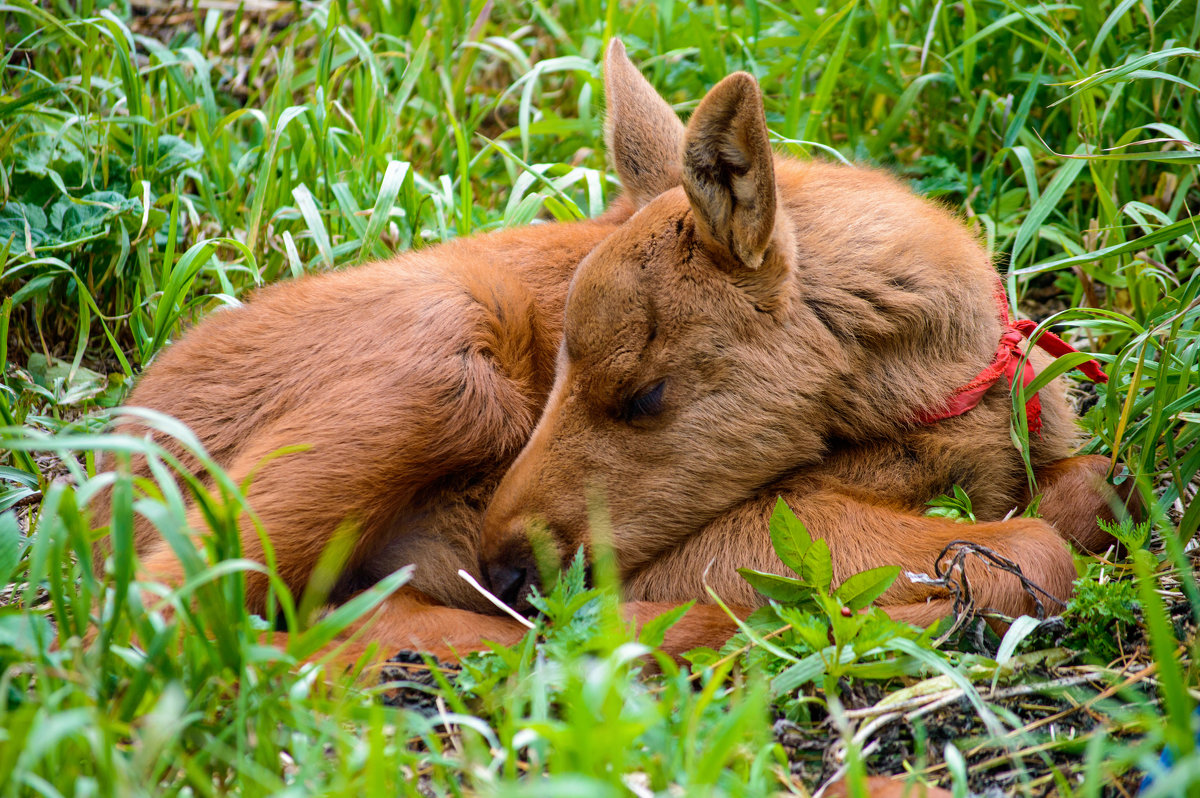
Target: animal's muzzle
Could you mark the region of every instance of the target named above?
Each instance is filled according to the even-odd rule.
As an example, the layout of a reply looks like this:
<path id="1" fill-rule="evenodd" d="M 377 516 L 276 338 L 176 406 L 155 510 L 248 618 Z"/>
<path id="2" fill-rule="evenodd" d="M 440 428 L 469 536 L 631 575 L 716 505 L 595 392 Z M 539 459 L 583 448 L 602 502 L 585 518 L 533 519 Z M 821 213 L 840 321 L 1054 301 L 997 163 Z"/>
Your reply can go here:
<path id="1" fill-rule="evenodd" d="M 530 614 L 535 610 L 528 600 L 535 588 L 540 588 L 539 572 L 529 544 L 522 540 L 516 540 L 500 551 L 498 555 L 481 561 L 481 572 L 487 588 L 505 604 L 522 614 Z"/>

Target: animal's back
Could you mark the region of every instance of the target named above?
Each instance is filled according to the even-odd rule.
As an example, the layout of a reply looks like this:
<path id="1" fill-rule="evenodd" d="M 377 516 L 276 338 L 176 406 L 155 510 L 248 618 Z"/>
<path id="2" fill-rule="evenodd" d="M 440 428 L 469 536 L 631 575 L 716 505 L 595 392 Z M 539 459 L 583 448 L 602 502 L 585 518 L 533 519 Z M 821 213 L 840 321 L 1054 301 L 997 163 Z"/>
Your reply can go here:
<path id="1" fill-rule="evenodd" d="M 527 439 L 552 380 L 562 304 L 572 267 L 620 218 L 620 209 L 599 220 L 569 224 L 549 224 L 463 239 L 386 261 L 274 285 L 258 291 L 244 306 L 216 311 L 167 348 L 145 373 L 126 404 L 169 414 L 189 426 L 216 463 L 238 480 L 255 471 L 249 499 L 273 537 L 289 536 L 318 553 L 341 522 L 355 523 L 361 532 L 355 560 L 362 564 L 405 534 L 406 519 L 418 535 L 440 525 L 439 501 L 460 521 L 465 506 L 443 493 L 471 494 L 501 472 Z M 162 545 L 155 530 L 143 520 L 137 528 L 136 547 L 143 552 Z M 176 440 L 159 437 L 158 442 L 194 471 L 199 465 Z M 315 553 L 284 578 L 302 587 Z M 256 471 L 256 466 L 281 447 L 307 446 Z M 449 544 L 466 549 L 475 530 Z M 133 472 L 147 475 L 147 463 L 137 460 Z M 483 497 L 476 497 L 470 511 L 481 512 Z M 97 510 L 102 519 L 108 510 L 102 497 Z"/>

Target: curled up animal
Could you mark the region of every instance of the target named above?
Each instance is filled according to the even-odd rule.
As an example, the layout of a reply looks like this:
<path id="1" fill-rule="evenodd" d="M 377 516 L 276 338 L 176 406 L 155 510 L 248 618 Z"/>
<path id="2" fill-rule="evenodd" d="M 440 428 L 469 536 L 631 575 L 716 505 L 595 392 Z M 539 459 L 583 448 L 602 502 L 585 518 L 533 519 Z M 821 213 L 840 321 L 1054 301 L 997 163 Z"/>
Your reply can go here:
<path id="1" fill-rule="evenodd" d="M 743 612 L 763 601 L 737 574 L 738 567 L 780 571 L 765 524 L 780 495 L 832 552 L 835 581 L 879 564 L 930 574 L 947 543 L 965 537 L 1019 566 L 1023 575 L 1060 601 L 1070 596 L 1075 573 L 1068 543 L 1093 551 L 1109 545 L 1095 518 L 1112 516 L 1105 459 L 1071 457 L 1078 433 L 1059 380 L 1040 390 L 1029 452 L 1042 496 L 1040 518 L 1006 517 L 1031 502 L 1023 459 L 1010 442 L 1010 379 L 1025 374 L 991 257 L 959 219 L 879 170 L 786 158 L 771 151 L 759 85 L 746 73 L 731 74 L 706 95 L 685 127 L 613 40 L 606 55 L 607 142 L 624 193 L 596 220 L 523 227 L 459 240 L 341 272 L 313 275 L 262 289 L 242 307 L 211 315 L 167 349 L 142 377 L 128 402 L 179 417 L 236 482 L 255 473 L 247 496 L 273 545 L 279 576 L 295 595 L 303 591 L 323 550 L 347 522 L 357 530 L 329 599 L 341 602 L 399 567 L 415 563 L 414 579 L 389 598 L 368 635 L 386 649 L 421 648 L 443 656 L 520 638 L 525 627 L 498 611 L 456 574 L 462 569 L 520 610 L 539 579 L 531 533 L 560 561 L 589 546 L 588 497 L 604 503 L 629 615 L 643 621 L 683 602 L 707 599 L 705 583 Z M 979 604 L 1012 616 L 1033 611 L 1033 599 L 1016 575 L 973 559 L 964 563 Z M 953 599 L 943 588 L 900 578 L 878 601 L 895 618 L 926 625 L 951 612 Z M 718 645 L 735 627 L 719 607 L 701 602 L 672 629 L 664 647 L 675 654 L 699 644 Z M 178 585 L 184 575 L 171 547 L 143 520 L 134 532 L 143 575 Z M 980 522 L 969 528 L 922 513 L 926 502 L 955 485 L 969 492 Z M 245 518 L 240 539 L 245 557 L 263 560 L 262 539 Z M 250 572 L 246 602 L 264 611 L 267 581 Z M 162 441 L 186 465 L 196 465 L 177 442 Z M 306 448 L 263 462 L 274 451 L 297 444 Z M 187 523 L 197 533 L 204 523 L 194 507 Z M 1035 351 L 1030 370 L 1048 362 Z"/>

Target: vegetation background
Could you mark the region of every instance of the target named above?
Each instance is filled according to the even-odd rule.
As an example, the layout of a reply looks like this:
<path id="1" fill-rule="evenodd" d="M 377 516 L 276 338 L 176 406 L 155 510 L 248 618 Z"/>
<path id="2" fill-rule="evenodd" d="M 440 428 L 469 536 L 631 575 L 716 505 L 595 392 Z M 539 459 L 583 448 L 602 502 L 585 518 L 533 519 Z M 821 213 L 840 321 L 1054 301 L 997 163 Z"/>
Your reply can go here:
<path id="1" fill-rule="evenodd" d="M 1200 521 L 1200 379 L 1197 366 L 1200 122 L 1200 8 L 1194 0 L 1088 0 L 1076 4 L 973 0 L 761 0 L 742 3 L 338 0 L 317 3 L 267 0 L 8 0 L 0 9 L 0 578 L 0 794 L 21 795 L 681 795 L 805 794 L 841 772 L 905 772 L 955 789 L 1021 795 L 1132 795 L 1149 772 L 1148 795 L 1196 794 L 1200 768 L 1195 741 L 1197 590 L 1190 547 Z M 109 477 L 95 475 L 95 452 L 157 454 L 152 444 L 102 432 L 138 372 L 191 322 L 263 285 L 497 227 L 596 214 L 618 190 L 603 158 L 600 53 L 618 33 L 651 81 L 683 115 L 725 74 L 743 68 L 761 79 L 777 148 L 792 155 L 882 165 L 910 178 L 916 190 L 956 207 L 991 247 L 1018 307 L 1102 355 L 1111 383 L 1079 392 L 1090 450 L 1124 461 L 1149 501 L 1154 530 L 1122 528 L 1129 555 L 1080 559 L 1080 593 L 1061 623 L 1018 622 L 1001 641 L 972 622 L 944 634 L 901 629 L 874 614 L 847 624 L 839 609 L 856 602 L 808 575 L 723 652 L 698 652 L 691 671 L 659 658 L 663 676 L 647 681 L 642 658 L 660 629 L 635 638 L 614 614 L 612 585 L 588 591 L 575 573 L 546 598 L 542 640 L 471 660 L 459 674 L 413 658 L 372 679 L 297 661 L 320 648 L 403 577 L 303 629 L 285 649 L 265 645 L 240 603 L 240 577 L 249 568 L 230 540 L 240 487 L 221 481 L 210 501 L 214 567 L 196 558 L 189 583 L 148 608 L 131 588 L 130 521 L 136 510 L 178 540 L 185 498 L 164 479 L 157 488 L 117 480 L 113 517 L 89 519 L 85 502 Z M 89 551 L 97 534 L 111 534 L 118 547 L 106 573 L 93 573 Z M 969 518 L 969 497 L 954 496 L 934 510 Z M 187 431 L 159 418 L 160 428 L 187 439 Z"/>

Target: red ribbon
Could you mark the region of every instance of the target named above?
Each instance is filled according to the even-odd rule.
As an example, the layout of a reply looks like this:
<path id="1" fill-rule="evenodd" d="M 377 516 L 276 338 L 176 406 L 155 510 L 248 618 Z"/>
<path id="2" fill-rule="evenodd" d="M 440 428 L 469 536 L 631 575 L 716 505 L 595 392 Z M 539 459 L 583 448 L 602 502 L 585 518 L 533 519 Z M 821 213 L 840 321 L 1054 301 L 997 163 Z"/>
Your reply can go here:
<path id="1" fill-rule="evenodd" d="M 995 296 L 998 304 L 1000 320 L 1004 329 L 993 362 L 971 381 L 960 387 L 937 409 L 925 411 L 914 418 L 917 423 L 926 424 L 961 415 L 974 408 L 1003 373 L 1011 386 L 1015 383 L 1017 369 L 1024 355 L 1020 346 L 1022 339 L 1028 339 L 1056 358 L 1079 351 L 1053 333 L 1045 330 L 1035 341 L 1031 336 L 1038 326 L 1033 321 L 1022 319 L 1013 321 L 1009 316 L 1007 299 L 1003 283 L 998 280 Z M 1028 428 L 1033 433 L 1041 433 L 1041 404 L 1036 392 L 1026 400 Z M 1107 377 L 1096 360 L 1089 360 L 1075 367 L 1094 382 L 1107 383 Z M 1022 370 L 1022 384 L 1027 388 L 1035 378 L 1037 372 L 1027 359 Z"/>

